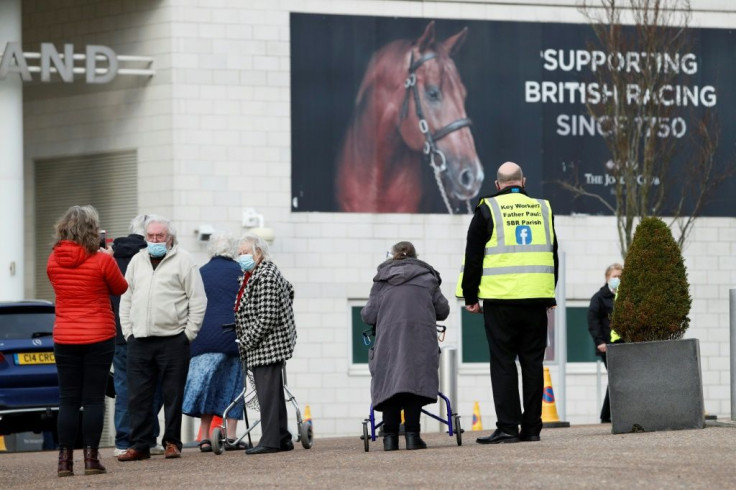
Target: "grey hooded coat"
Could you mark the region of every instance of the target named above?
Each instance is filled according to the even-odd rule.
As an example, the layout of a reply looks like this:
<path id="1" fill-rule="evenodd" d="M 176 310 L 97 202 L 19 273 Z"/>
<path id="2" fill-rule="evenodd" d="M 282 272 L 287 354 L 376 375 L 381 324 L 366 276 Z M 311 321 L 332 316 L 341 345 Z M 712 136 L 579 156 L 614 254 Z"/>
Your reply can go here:
<path id="1" fill-rule="evenodd" d="M 440 290 L 441 276 L 428 263 L 412 258 L 386 261 L 379 266 L 368 302 L 361 312 L 362 320 L 369 325 L 375 325 L 375 342 L 369 353 L 369 368 L 372 376 L 371 385 L 371 396 L 374 409 L 382 411 L 382 403 L 398 393 L 411 393 L 423 398 L 424 404 L 434 403 L 437 398 L 439 382 L 438 378 L 439 356 L 436 323 L 448 317 L 450 305 Z"/>

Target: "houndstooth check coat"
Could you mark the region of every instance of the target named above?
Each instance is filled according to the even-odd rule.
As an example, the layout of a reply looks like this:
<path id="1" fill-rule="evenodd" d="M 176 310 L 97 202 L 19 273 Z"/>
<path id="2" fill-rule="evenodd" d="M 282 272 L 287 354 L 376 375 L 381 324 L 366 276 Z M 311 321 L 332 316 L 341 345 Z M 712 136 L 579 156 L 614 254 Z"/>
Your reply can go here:
<path id="1" fill-rule="evenodd" d="M 248 368 L 273 364 L 291 358 L 296 342 L 296 331 L 293 310 L 294 291 L 292 286 L 282 275 L 274 263 L 270 261 L 263 261 L 256 268 L 248 281 L 235 313 L 236 333 L 239 340 L 239 351 L 241 359 L 245 361 Z"/>

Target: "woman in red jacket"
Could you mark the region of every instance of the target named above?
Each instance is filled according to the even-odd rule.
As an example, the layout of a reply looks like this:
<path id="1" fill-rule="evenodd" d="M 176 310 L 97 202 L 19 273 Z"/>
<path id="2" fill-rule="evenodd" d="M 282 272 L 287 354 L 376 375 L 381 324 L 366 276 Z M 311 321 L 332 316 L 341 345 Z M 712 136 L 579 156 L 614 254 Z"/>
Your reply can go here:
<path id="1" fill-rule="evenodd" d="M 127 290 L 127 284 L 112 256 L 100 247 L 99 220 L 94 206 L 71 206 L 55 225 L 56 242 L 47 263 L 47 274 L 56 294 L 56 318 L 53 333 L 54 349 L 60 388 L 60 405 L 58 417 L 59 456 L 58 476 L 73 476 L 73 449 L 78 430 L 80 406 L 84 408 L 82 418 L 82 436 L 84 447 L 85 474 L 106 473 L 105 467 L 100 463 L 98 449 L 104 418 L 104 399 L 108 375 L 114 354 L 116 328 L 109 295 L 120 295 Z"/>

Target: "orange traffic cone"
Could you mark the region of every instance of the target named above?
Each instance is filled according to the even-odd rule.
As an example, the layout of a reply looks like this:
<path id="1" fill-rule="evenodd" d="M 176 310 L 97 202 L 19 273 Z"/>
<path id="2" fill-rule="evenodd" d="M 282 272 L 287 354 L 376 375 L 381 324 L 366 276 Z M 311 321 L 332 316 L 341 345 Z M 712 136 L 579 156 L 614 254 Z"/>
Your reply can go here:
<path id="1" fill-rule="evenodd" d="M 569 422 L 560 421 L 556 408 L 554 392 L 552 386 L 549 368 L 544 367 L 544 388 L 542 402 L 542 417 L 543 427 L 547 428 L 564 427 L 568 427 L 570 426 Z"/>
<path id="2" fill-rule="evenodd" d="M 482 421 L 479 407 L 479 403 L 476 400 L 474 406 L 471 431 L 482 431 L 483 429 Z"/>
<path id="3" fill-rule="evenodd" d="M 217 427 L 221 427 L 223 424 L 223 420 L 221 417 L 214 415 L 212 418 L 210 426 L 210 434 L 203 436 L 202 432 L 203 426 L 200 424 L 199 432 L 196 440 L 200 442 L 203 438 L 208 439 L 212 438 L 211 437 L 212 430 Z"/>

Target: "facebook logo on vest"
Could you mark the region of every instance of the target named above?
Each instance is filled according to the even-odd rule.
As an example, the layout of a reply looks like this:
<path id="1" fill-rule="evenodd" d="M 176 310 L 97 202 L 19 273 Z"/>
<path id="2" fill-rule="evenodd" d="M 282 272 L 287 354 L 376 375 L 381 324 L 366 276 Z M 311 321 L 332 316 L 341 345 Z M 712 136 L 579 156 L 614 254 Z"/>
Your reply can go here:
<path id="1" fill-rule="evenodd" d="M 532 239 L 532 234 L 530 226 L 522 225 L 524 226 L 516 226 L 516 243 L 522 245 L 526 245 L 531 243 Z"/>

